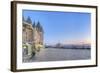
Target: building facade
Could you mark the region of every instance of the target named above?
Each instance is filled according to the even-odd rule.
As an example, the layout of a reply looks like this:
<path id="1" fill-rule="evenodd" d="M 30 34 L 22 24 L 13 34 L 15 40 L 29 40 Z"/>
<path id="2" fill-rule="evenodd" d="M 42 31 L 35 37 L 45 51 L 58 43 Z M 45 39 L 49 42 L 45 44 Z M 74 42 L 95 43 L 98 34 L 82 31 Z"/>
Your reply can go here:
<path id="1" fill-rule="evenodd" d="M 28 16 L 27 20 L 25 20 L 23 19 L 22 27 L 23 25 L 22 30 L 22 40 L 23 46 L 24 52 L 23 50 L 25 56 L 26 55 L 30 55 L 34 52 L 35 54 L 35 52 L 41 50 L 39 49 L 43 48 L 43 33 L 44 35 L 43 29 L 39 21 L 36 23 L 34 21 L 33 25 L 32 22 L 30 18 Z"/>

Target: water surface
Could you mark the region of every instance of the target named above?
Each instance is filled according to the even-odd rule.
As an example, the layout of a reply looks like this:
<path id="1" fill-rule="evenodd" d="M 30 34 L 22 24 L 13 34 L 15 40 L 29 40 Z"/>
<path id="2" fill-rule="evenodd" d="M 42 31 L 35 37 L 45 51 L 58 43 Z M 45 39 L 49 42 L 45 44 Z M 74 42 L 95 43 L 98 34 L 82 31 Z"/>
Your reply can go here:
<path id="1" fill-rule="evenodd" d="M 35 62 L 48 61 L 58 61 L 71 60 L 81 60 L 90 59 L 91 57 L 91 53 L 90 49 L 62 49 L 58 48 L 60 49 L 52 48 L 47 48 L 43 49 L 39 52 L 33 57 L 29 60 L 24 61 L 27 62 Z"/>

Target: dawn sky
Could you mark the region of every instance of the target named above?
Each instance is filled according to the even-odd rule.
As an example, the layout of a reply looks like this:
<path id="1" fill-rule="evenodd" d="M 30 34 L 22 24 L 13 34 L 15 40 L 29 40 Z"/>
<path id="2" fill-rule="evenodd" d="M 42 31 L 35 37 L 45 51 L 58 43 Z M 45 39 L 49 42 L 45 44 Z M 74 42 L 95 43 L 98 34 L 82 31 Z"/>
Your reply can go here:
<path id="1" fill-rule="evenodd" d="M 72 12 L 62 12 L 46 11 L 37 11 L 27 10 L 23 10 L 23 15 L 25 19 L 27 19 L 28 15 L 31 19 L 33 23 L 35 21 L 37 24 L 38 20 L 41 24 L 44 30 L 44 43 L 54 44 L 59 43 L 69 43 L 74 41 L 75 44 L 75 41 L 80 42 L 88 40 L 92 39 L 91 38 L 91 15 L 90 13 L 86 13 Z"/>

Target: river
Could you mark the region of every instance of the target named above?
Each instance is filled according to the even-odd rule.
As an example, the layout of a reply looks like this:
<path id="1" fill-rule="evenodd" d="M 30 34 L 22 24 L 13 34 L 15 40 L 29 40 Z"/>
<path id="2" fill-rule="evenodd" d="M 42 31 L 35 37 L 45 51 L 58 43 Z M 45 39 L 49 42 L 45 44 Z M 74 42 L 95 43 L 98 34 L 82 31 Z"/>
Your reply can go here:
<path id="1" fill-rule="evenodd" d="M 37 52 L 37 54 L 29 60 L 25 61 L 26 62 L 36 62 L 49 61 L 58 61 L 71 60 L 81 60 L 90 59 L 91 57 L 91 49 L 62 49 L 58 48 L 60 49 L 52 48 L 44 48 L 46 49 L 41 49 L 41 51 L 39 52 Z"/>

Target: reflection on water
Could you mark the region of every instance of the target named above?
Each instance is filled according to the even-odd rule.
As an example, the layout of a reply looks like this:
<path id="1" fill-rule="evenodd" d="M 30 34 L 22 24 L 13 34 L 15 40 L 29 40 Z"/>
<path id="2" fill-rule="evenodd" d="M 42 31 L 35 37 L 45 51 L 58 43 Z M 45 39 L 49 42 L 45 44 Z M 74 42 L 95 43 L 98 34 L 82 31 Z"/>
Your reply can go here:
<path id="1" fill-rule="evenodd" d="M 30 59 L 28 60 L 23 61 L 26 62 L 35 62 L 48 61 L 60 61 L 63 60 L 61 61 L 66 60 L 81 60 L 90 59 L 91 57 L 91 50 L 89 49 L 60 49 L 50 48 L 46 48 L 44 49 L 43 49 Z"/>

